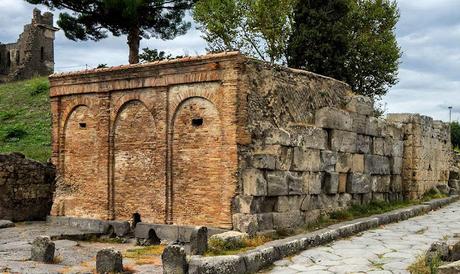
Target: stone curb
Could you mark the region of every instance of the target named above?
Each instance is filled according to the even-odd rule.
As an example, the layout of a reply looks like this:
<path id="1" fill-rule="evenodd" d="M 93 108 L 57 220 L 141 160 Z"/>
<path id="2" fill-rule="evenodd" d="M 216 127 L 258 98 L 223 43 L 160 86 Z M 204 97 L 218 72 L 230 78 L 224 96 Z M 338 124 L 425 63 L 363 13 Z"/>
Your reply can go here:
<path id="1" fill-rule="evenodd" d="M 326 244 L 332 241 L 351 236 L 363 231 L 383 225 L 409 219 L 410 218 L 427 213 L 432 210 L 436 210 L 442 207 L 458 200 L 460 196 L 454 195 L 447 198 L 437 199 L 414 206 L 364 218 L 354 220 L 329 226 L 329 227 L 313 232 L 270 242 L 255 249 L 238 255 L 209 257 L 197 256 L 191 256 L 189 259 L 189 274 L 206 274 L 217 273 L 221 274 L 250 273 L 254 273 L 269 266 L 276 261 L 296 254 L 304 250 Z"/>

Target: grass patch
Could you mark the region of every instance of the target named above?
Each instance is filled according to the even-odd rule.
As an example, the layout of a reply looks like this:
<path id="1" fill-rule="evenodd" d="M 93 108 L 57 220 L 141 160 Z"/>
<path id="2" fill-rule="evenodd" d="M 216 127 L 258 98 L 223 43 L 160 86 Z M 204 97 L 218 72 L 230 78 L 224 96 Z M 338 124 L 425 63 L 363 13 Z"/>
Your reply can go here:
<path id="1" fill-rule="evenodd" d="M 241 253 L 257 247 L 266 243 L 270 241 L 274 240 L 274 237 L 264 236 L 259 236 L 243 238 L 241 241 L 236 241 L 228 242 L 218 239 L 210 239 L 208 242 L 208 250 L 204 256 L 214 256 L 233 255 Z"/>
<path id="2" fill-rule="evenodd" d="M 428 263 L 426 257 L 427 256 L 420 256 L 413 264 L 409 266 L 407 270 L 412 274 L 437 274 L 439 266 L 441 266 L 441 262 L 442 262 L 439 256 L 433 257 Z"/>
<path id="3" fill-rule="evenodd" d="M 163 245 L 156 245 L 154 246 L 149 246 L 140 248 L 130 249 L 126 250 L 124 254 L 123 253 L 124 258 L 129 258 L 134 260 L 138 265 L 149 264 L 157 265 L 161 264 L 161 260 L 160 257 L 166 247 Z"/>
<path id="4" fill-rule="evenodd" d="M 51 119 L 49 99 L 49 83 L 47 77 L 39 77 L 29 80 L 10 83 L 0 85 L 0 153 L 21 152 L 29 158 L 43 162 L 45 162 L 51 157 Z"/>
<path id="5" fill-rule="evenodd" d="M 106 237 L 100 237 L 93 235 L 86 241 L 91 242 L 100 243 L 117 244 L 122 244 L 126 242 L 126 240 L 122 238 L 118 238 L 116 237 L 112 238 Z"/>

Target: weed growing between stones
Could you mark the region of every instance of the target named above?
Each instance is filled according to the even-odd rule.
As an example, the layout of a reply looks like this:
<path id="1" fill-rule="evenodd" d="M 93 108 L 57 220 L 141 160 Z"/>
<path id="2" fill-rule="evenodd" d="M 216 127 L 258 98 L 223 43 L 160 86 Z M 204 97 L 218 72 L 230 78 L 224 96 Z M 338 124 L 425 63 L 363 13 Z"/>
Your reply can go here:
<path id="1" fill-rule="evenodd" d="M 441 264 L 441 260 L 439 256 L 435 257 L 433 257 L 428 263 L 428 261 L 425 256 L 420 256 L 413 264 L 409 266 L 407 270 L 412 274 L 437 274 L 438 272 L 438 268 Z"/>
<path id="2" fill-rule="evenodd" d="M 273 240 L 277 238 L 273 236 L 258 235 L 254 237 L 246 237 L 239 241 L 233 241 L 229 242 L 218 239 L 210 239 L 208 243 L 208 250 L 204 256 L 211 256 L 232 255 L 237 254 L 249 250 Z"/>
<path id="3" fill-rule="evenodd" d="M 163 245 L 156 245 L 154 246 L 149 246 L 140 248 L 130 249 L 126 250 L 123 257 L 133 259 L 136 263 L 138 265 L 148 264 L 159 265 L 161 264 L 161 260 L 160 257 L 166 247 Z"/>

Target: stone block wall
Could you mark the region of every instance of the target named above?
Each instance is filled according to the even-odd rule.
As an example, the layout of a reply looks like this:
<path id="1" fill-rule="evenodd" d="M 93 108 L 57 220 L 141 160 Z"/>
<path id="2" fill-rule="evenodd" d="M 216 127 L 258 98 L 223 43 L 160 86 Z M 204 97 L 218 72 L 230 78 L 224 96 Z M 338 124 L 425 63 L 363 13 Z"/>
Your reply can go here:
<path id="1" fill-rule="evenodd" d="M 402 169 L 404 144 L 402 127 L 373 117 L 373 102 L 367 98 L 356 96 L 351 98 L 343 109 L 336 107 L 323 107 L 314 112 L 314 124 L 296 124 L 282 128 L 278 127 L 268 128 L 255 137 L 250 145 L 240 149 L 244 152 L 244 162 L 240 164 L 241 174 L 242 193 L 235 198 L 235 211 L 240 212 L 234 215 L 234 227 L 244 231 L 249 231 L 255 228 L 263 230 L 294 228 L 314 221 L 322 214 L 345 208 L 353 204 L 364 204 L 373 201 L 397 201 L 403 199 Z"/>
<path id="2" fill-rule="evenodd" d="M 391 114 L 387 117 L 389 121 L 402 124 L 404 132 L 404 146 L 403 169 L 402 173 L 404 182 L 405 192 L 409 198 L 414 199 L 418 198 L 433 187 L 444 185 L 446 186 L 449 179 L 449 172 L 451 165 L 451 159 L 452 147 L 450 137 L 449 124 L 436 121 L 429 117 L 416 114 Z"/>
<path id="3" fill-rule="evenodd" d="M 46 165 L 27 159 L 21 154 L 13 153 L 15 154 L 0 154 L 0 219 L 6 219 L 14 221 L 22 221 L 45 220 L 46 216 L 50 213 L 54 188 L 55 170 L 51 165 Z"/>

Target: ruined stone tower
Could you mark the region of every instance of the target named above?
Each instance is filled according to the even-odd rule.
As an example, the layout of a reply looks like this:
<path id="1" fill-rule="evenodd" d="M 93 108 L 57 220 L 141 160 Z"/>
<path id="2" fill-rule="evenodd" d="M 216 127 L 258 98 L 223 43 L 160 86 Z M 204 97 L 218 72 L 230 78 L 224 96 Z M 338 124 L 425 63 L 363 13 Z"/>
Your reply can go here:
<path id="1" fill-rule="evenodd" d="M 16 43 L 4 44 L 0 43 L 0 82 L 5 82 L 30 78 L 36 76 L 46 76 L 54 73 L 54 46 L 55 32 L 60 29 L 53 27 L 53 13 L 47 12 L 42 15 L 39 9 L 34 9 L 32 23 L 24 26 L 24 32 L 19 37 Z"/>

